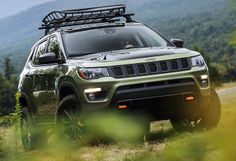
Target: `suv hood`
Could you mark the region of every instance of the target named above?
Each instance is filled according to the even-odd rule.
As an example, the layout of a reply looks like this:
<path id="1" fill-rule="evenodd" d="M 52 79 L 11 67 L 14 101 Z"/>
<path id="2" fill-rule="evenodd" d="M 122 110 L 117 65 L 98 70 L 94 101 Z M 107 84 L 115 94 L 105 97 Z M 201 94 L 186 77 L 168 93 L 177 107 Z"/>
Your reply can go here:
<path id="1" fill-rule="evenodd" d="M 125 60 L 141 58 L 157 56 L 171 55 L 176 54 L 184 54 L 190 52 L 190 50 L 183 48 L 175 48 L 171 47 L 173 48 L 146 48 L 130 49 L 113 51 L 109 52 L 105 52 L 94 54 L 84 56 L 77 58 L 81 60 L 81 59 L 89 61 L 110 61 Z"/>
<path id="2" fill-rule="evenodd" d="M 141 48 L 137 49 L 129 49 L 116 51 L 99 53 L 74 58 L 69 60 L 69 63 L 76 66 L 85 67 L 97 67 L 112 66 L 126 64 L 131 64 L 143 62 L 148 62 L 165 60 L 172 59 L 191 57 L 199 55 L 200 53 L 183 48 L 145 48 L 139 49 Z"/>

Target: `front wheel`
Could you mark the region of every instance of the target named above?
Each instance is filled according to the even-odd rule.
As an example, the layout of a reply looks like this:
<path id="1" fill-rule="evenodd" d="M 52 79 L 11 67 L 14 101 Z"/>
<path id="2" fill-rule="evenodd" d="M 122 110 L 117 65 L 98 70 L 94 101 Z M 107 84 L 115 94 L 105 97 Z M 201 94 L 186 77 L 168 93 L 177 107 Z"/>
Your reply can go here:
<path id="1" fill-rule="evenodd" d="M 213 128 L 217 126 L 220 119 L 221 111 L 221 105 L 220 100 L 218 95 L 214 89 L 211 89 L 211 94 L 210 103 L 205 109 L 205 111 L 202 111 L 204 112 L 198 115 L 200 116 L 194 119 L 191 119 L 187 117 L 183 118 L 179 118 L 173 119 L 170 120 L 173 127 L 177 132 L 189 131 L 190 132 L 196 130 L 209 129 Z"/>
<path id="2" fill-rule="evenodd" d="M 81 141 L 82 138 L 84 133 L 84 129 L 85 127 L 83 121 L 81 112 L 81 108 L 79 106 L 77 99 L 75 95 L 70 95 L 68 96 L 67 96 L 60 101 L 59 108 L 59 113 L 58 111 L 56 126 L 57 124 L 57 133 L 59 137 L 62 137 L 67 139 L 68 140 L 73 141 L 77 141 L 77 142 Z"/>

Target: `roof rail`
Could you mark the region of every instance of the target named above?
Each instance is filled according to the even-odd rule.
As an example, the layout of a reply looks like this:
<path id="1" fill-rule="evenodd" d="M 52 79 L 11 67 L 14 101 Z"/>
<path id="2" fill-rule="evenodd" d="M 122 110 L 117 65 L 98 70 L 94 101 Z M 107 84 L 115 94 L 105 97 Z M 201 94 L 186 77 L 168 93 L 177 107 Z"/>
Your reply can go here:
<path id="1" fill-rule="evenodd" d="M 114 19 L 112 18 L 120 17 L 124 17 L 126 20 L 126 22 L 134 22 L 131 17 L 135 14 L 127 14 L 126 11 L 126 7 L 123 3 L 119 5 L 115 5 L 96 7 L 88 8 L 58 11 L 54 11 L 50 13 L 42 20 L 42 24 L 40 28 L 38 29 L 45 29 L 45 35 L 47 35 L 52 29 L 55 30 L 62 27 L 72 26 L 79 25 L 89 24 L 110 22 L 120 21 L 120 19 Z"/>

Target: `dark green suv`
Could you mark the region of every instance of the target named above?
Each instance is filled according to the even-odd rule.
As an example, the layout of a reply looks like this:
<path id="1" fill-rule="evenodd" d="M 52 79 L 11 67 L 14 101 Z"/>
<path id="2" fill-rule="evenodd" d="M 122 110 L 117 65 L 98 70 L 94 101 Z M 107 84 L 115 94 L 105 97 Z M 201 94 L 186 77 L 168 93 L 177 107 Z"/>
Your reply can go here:
<path id="1" fill-rule="evenodd" d="M 73 116 L 78 116 L 82 113 L 91 113 L 94 111 L 107 111 L 111 110 L 124 111 L 130 114 L 138 113 L 146 117 L 146 126 L 149 131 L 150 121 L 159 120 L 166 120 L 170 119 L 175 130 L 180 131 L 185 130 L 189 131 L 201 128 L 210 128 L 216 126 L 220 117 L 220 104 L 219 99 L 215 91 L 211 88 L 209 78 L 208 68 L 203 58 L 200 53 L 183 48 L 183 40 L 175 39 L 168 40 L 158 32 L 147 26 L 135 21 L 131 17 L 135 14 L 127 14 L 125 11 L 125 5 L 116 5 L 100 7 L 50 12 L 43 20 L 41 29 L 45 29 L 45 34 L 32 48 L 30 55 L 20 76 L 19 87 L 19 91 L 21 94 L 20 103 L 23 108 L 21 119 L 22 138 L 25 149 L 29 150 L 36 147 L 37 142 L 45 143 L 47 137 L 45 131 L 36 131 L 38 125 L 52 124 Z M 30 129 L 33 125 L 34 130 Z"/>

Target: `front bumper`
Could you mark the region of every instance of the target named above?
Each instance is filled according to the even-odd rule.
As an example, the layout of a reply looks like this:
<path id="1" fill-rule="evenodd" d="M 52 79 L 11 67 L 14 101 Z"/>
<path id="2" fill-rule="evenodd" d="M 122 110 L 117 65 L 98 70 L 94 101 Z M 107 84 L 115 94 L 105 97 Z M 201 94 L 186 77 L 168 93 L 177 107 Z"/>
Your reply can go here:
<path id="1" fill-rule="evenodd" d="M 208 74 L 207 68 L 203 67 L 197 67 L 187 71 L 176 72 L 157 75 L 143 76 L 130 78 L 116 79 L 111 77 L 88 81 L 77 78 L 77 94 L 80 100 L 82 108 L 86 111 L 100 110 L 105 109 L 115 108 L 121 103 L 126 103 L 129 107 L 128 111 L 138 110 L 142 110 L 148 112 L 146 113 L 155 114 L 155 117 L 166 116 L 171 117 L 171 115 L 176 116 L 177 113 L 183 114 L 190 110 L 193 114 L 205 106 L 203 105 L 208 103 L 210 95 L 210 86 L 202 88 L 199 79 L 201 75 Z M 109 89 L 105 101 L 93 102 L 88 102 L 83 93 L 84 89 L 89 88 L 95 88 L 98 87 Z M 189 94 L 194 95 L 196 99 L 190 102 L 184 102 L 184 96 Z M 197 109 L 195 111 L 192 109 Z"/>
<path id="2" fill-rule="evenodd" d="M 127 106 L 126 111 L 133 113 L 139 112 L 152 118 L 156 119 L 160 119 L 160 120 L 186 116 L 194 116 L 201 113 L 202 110 L 204 110 L 204 105 L 209 103 L 209 96 L 202 96 L 195 83 L 192 79 L 179 79 L 181 80 L 176 80 L 151 83 L 146 83 L 137 85 L 125 86 L 121 87 L 116 90 L 110 103 L 110 107 L 117 108 L 120 106 Z M 195 99 L 187 102 L 186 98 L 191 96 Z"/>

